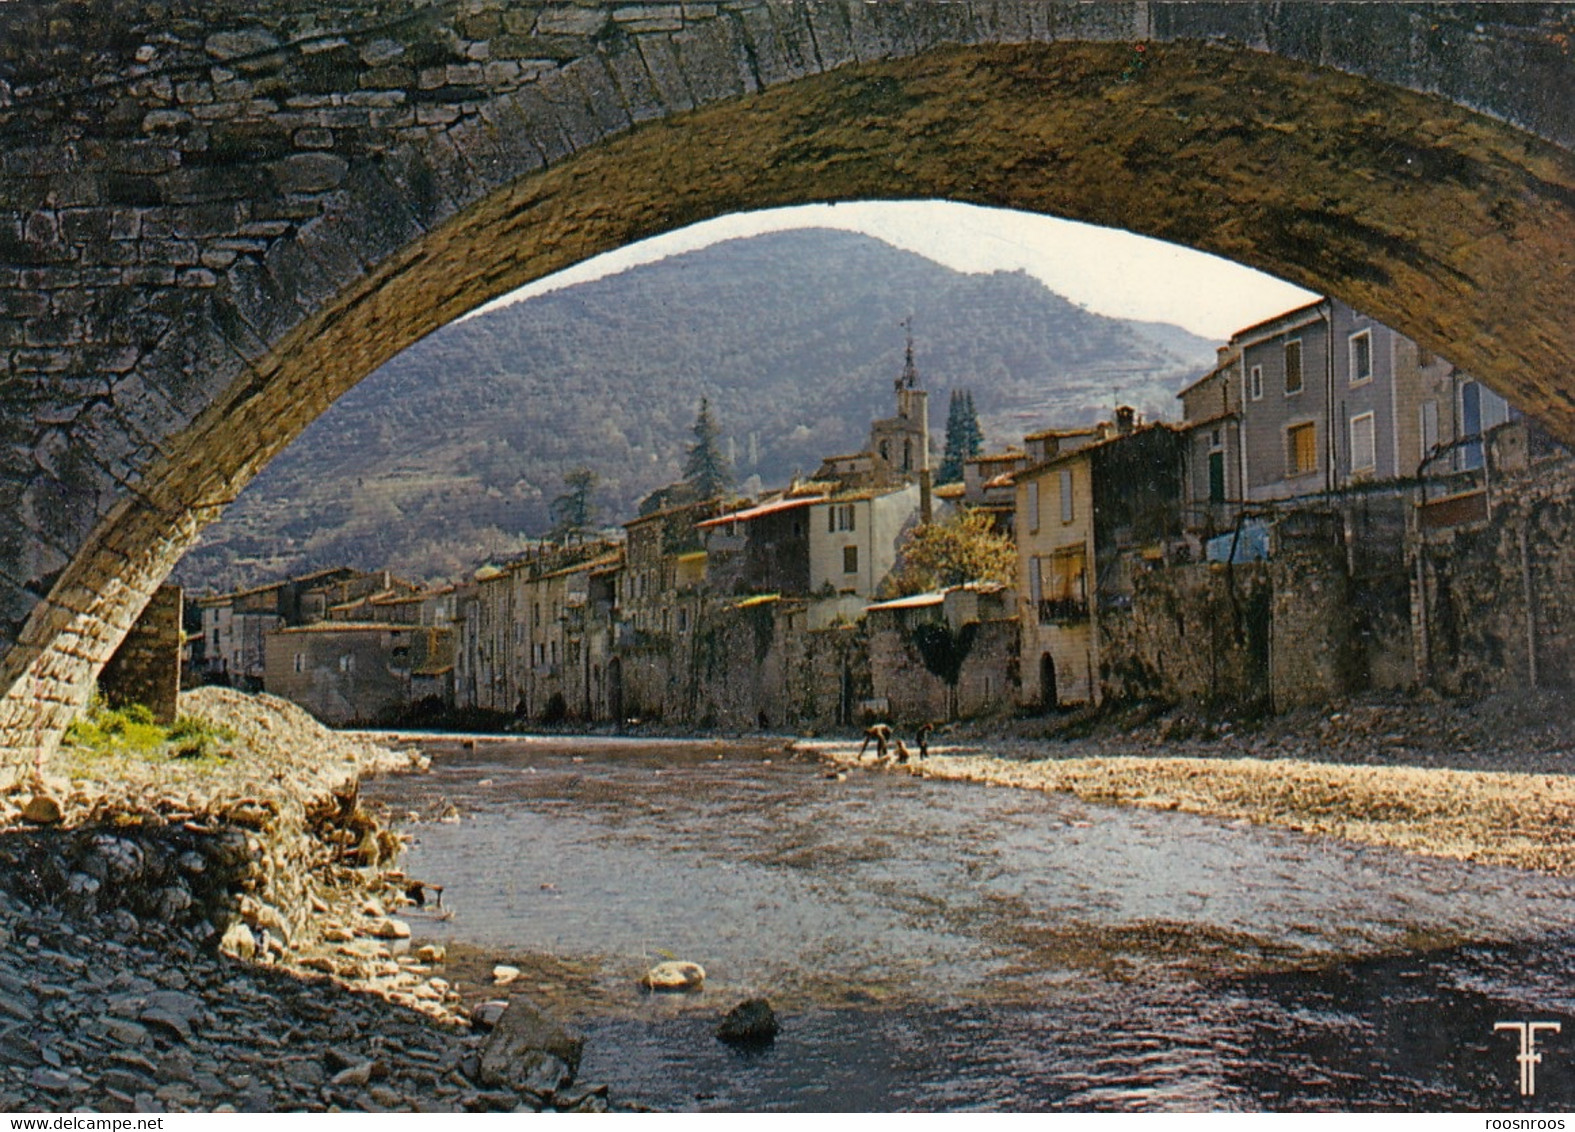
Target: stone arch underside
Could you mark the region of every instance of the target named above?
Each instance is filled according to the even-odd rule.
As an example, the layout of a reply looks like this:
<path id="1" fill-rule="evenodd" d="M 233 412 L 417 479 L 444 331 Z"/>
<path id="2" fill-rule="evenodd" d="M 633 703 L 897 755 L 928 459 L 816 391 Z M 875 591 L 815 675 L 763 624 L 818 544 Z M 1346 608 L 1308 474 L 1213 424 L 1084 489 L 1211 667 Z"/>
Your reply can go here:
<path id="1" fill-rule="evenodd" d="M 492 72 L 503 93 L 481 90 L 497 60 L 408 66 L 410 88 L 309 91 L 312 60 L 329 54 L 364 78 L 423 51 L 424 23 L 403 44 L 384 31 L 284 47 L 268 33 L 204 48 L 241 54 L 203 67 L 186 103 L 175 75 L 163 110 L 110 85 L 90 121 L 124 119 L 121 138 L 71 126 L 68 101 L 43 99 L 30 124 L 12 114 L 0 124 L 56 146 L 67 171 L 36 179 L 9 232 L 0 220 L 0 335 L 7 352 L 0 496 L 17 521 L 0 535 L 0 750 L 14 767 L 54 742 L 147 598 L 202 529 L 263 465 L 341 394 L 406 345 L 483 301 L 600 252 L 726 212 L 828 200 L 946 198 L 1114 225 L 1214 252 L 1345 299 L 1456 361 L 1575 440 L 1570 267 L 1575 246 L 1575 164 L 1566 148 L 1443 100 L 1269 54 L 1187 42 L 1135 46 L 1130 22 L 1093 42 L 950 45 L 824 69 L 827 31 L 793 40 L 779 6 L 765 6 L 769 34 L 734 14 L 718 34 L 660 47 L 611 43 L 530 83 L 523 62 Z M 81 203 L 70 202 L 72 160 L 94 171 Z M 244 83 L 242 111 L 219 99 L 224 83 Z M 547 9 L 587 24 L 601 9 Z M 703 90 L 698 73 L 731 75 Z"/>

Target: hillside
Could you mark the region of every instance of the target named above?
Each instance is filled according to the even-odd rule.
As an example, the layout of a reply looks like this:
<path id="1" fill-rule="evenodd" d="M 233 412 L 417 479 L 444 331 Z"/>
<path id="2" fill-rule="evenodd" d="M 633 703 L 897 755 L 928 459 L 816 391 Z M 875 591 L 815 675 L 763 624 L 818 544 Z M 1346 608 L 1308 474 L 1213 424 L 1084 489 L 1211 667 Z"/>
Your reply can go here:
<path id="1" fill-rule="evenodd" d="M 971 388 L 990 445 L 1014 442 L 1034 428 L 1090 421 L 1126 400 L 1153 416 L 1174 416 L 1174 391 L 1213 362 L 1212 344 L 1173 327 L 1104 318 L 1076 307 L 1024 273 L 964 274 L 860 234 L 803 229 L 735 240 L 545 295 L 443 328 L 385 365 L 339 401 L 263 472 L 185 559 L 176 574 L 190 589 L 227 588 L 327 565 L 386 566 L 416 578 L 456 577 L 544 532 L 565 471 L 584 462 L 600 474 L 599 513 L 607 523 L 630 517 L 640 496 L 678 477 L 699 400 L 708 397 L 735 452 L 740 482 L 756 474 L 767 486 L 815 468 L 824 455 L 860 449 L 872 417 L 890 415 L 891 381 L 903 364 L 902 320 L 912 314 L 918 367 L 931 396 L 932 428 L 941 436 L 951 388 Z"/>

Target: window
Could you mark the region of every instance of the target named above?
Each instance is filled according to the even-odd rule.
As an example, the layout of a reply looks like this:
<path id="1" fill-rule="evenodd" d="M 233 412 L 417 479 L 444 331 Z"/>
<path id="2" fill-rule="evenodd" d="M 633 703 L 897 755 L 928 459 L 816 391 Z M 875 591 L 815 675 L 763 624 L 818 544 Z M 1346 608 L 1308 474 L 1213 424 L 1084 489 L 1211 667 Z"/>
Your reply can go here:
<path id="1" fill-rule="evenodd" d="M 1061 520 L 1064 524 L 1072 522 L 1075 516 L 1073 500 L 1073 477 L 1071 469 L 1061 469 L 1059 477 Z"/>
<path id="2" fill-rule="evenodd" d="M 1350 385 L 1356 385 L 1372 379 L 1373 374 L 1371 332 L 1365 330 L 1352 335 L 1349 341 L 1350 363 Z"/>
<path id="3" fill-rule="evenodd" d="M 1038 559 L 1040 591 L 1035 603 L 1039 623 L 1078 621 L 1086 618 L 1088 601 L 1086 578 L 1086 552 L 1082 546 L 1062 548 L 1048 559 Z"/>
<path id="4" fill-rule="evenodd" d="M 1481 386 L 1476 381 L 1466 381 L 1460 387 L 1460 438 L 1470 442 L 1461 447 L 1458 454 L 1461 469 L 1474 469 L 1482 467 L 1484 460 L 1484 449 L 1481 439 L 1483 428 L 1483 403 Z"/>
<path id="5" fill-rule="evenodd" d="M 1039 501 L 1039 482 L 1031 481 L 1026 486 L 1026 495 L 1025 506 L 1028 533 L 1034 533 L 1038 531 L 1040 524 Z"/>
<path id="6" fill-rule="evenodd" d="M 343 673 L 354 673 L 354 654 L 345 654 L 338 657 L 338 664 L 339 670 Z"/>
<path id="7" fill-rule="evenodd" d="M 828 532 L 845 531 L 852 531 L 856 529 L 856 505 L 851 504 L 833 506 L 828 515 Z"/>
<path id="8" fill-rule="evenodd" d="M 1292 476 L 1299 476 L 1317 471 L 1319 463 L 1317 455 L 1316 434 L 1316 425 L 1312 421 L 1291 427 L 1287 431 L 1287 475 Z"/>
<path id="9" fill-rule="evenodd" d="M 300 652 L 296 652 L 293 658 L 293 669 L 295 673 L 303 673 L 305 665 L 305 654 Z"/>
<path id="10" fill-rule="evenodd" d="M 1042 559 L 1036 556 L 1030 559 L 1030 569 L 1029 573 L 1030 587 L 1030 597 L 1032 602 L 1036 607 L 1042 600 L 1043 593 L 1042 582 Z"/>
<path id="11" fill-rule="evenodd" d="M 1249 391 L 1251 400 L 1261 400 L 1263 395 L 1263 371 L 1261 366 L 1255 365 L 1250 368 Z"/>
<path id="12" fill-rule="evenodd" d="M 681 634 L 687 633 L 688 629 L 688 612 L 686 607 L 680 607 L 677 611 L 677 631 Z"/>
<path id="13" fill-rule="evenodd" d="M 843 547 L 843 572 L 847 574 L 855 574 L 859 571 L 858 558 L 858 547 L 853 545 Z"/>
<path id="14" fill-rule="evenodd" d="M 1436 401 L 1428 401 L 1421 404 L 1419 411 L 1420 452 L 1419 461 L 1425 462 L 1430 456 L 1438 443 L 1438 405 Z"/>
<path id="15" fill-rule="evenodd" d="M 1285 376 L 1285 392 L 1287 396 L 1303 392 L 1302 340 L 1294 339 L 1285 343 L 1284 352 Z"/>
<path id="16" fill-rule="evenodd" d="M 1366 412 L 1350 419 L 1350 436 L 1351 470 L 1353 474 L 1376 471 L 1376 463 L 1374 413 Z"/>

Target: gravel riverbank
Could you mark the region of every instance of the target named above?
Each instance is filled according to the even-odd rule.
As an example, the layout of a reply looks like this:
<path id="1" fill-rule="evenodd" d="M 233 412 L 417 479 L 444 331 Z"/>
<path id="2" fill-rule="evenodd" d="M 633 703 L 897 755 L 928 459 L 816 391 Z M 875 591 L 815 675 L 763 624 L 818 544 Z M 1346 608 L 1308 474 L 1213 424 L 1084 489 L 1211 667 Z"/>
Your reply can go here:
<path id="1" fill-rule="evenodd" d="M 183 698 L 182 710 L 230 728 L 236 737 L 218 757 L 195 760 L 97 755 L 67 748 L 44 771 L 43 785 L 0 796 L 0 1111 L 105 1112 L 331 1110 L 458 1112 L 557 1109 L 606 1111 L 606 1089 L 532 1079 L 528 1088 L 488 1052 L 503 998 L 484 968 L 419 944 L 404 910 L 429 894 L 392 868 L 400 842 L 358 804 L 358 783 L 366 774 L 422 770 L 425 759 L 325 729 L 299 708 L 275 698 L 206 687 Z"/>
<path id="2" fill-rule="evenodd" d="M 1466 703 L 1360 703 L 1325 712 L 1299 712 L 1247 727 L 1181 715 L 1105 719 L 1080 735 L 1075 722 L 1014 723 L 997 736 L 961 727 L 931 743 L 931 757 L 919 765 L 885 764 L 891 769 L 938 779 L 956 779 L 1074 794 L 1087 801 L 1141 806 L 1265 824 L 1422 854 L 1575 875 L 1575 727 L 1562 697 L 1547 692 Z M 871 753 L 860 762 L 857 743 L 811 740 L 799 743 L 839 768 L 875 766 Z"/>

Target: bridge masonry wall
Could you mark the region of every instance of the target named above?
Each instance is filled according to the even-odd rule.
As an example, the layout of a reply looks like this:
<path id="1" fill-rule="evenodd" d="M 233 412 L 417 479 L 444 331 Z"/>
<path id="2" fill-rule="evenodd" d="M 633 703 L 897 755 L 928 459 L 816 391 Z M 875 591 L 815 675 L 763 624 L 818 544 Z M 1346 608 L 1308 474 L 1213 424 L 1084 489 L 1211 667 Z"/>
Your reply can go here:
<path id="1" fill-rule="evenodd" d="M 1328 66 L 1445 96 L 1568 148 L 1575 139 L 1575 110 L 1567 97 L 1570 10 L 1560 5 L 1524 6 L 1487 23 L 1479 5 L 947 2 L 943 0 L 724 0 L 718 3 L 519 3 L 491 0 L 357 4 L 92 1 L 4 6 L 0 27 L 0 516 L 0 685 L 13 691 L 0 706 L 0 747 L 48 743 L 190 540 L 262 465 L 338 395 L 332 383 L 297 374 L 284 415 L 256 394 L 277 378 L 281 347 L 325 328 L 345 294 L 386 282 L 415 244 L 493 192 L 645 123 L 840 67 L 960 44 L 1205 39 Z M 339 364 L 364 375 L 387 356 L 371 332 Z"/>

